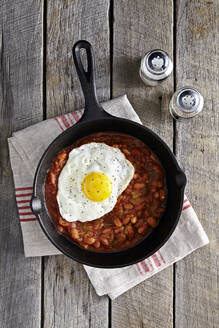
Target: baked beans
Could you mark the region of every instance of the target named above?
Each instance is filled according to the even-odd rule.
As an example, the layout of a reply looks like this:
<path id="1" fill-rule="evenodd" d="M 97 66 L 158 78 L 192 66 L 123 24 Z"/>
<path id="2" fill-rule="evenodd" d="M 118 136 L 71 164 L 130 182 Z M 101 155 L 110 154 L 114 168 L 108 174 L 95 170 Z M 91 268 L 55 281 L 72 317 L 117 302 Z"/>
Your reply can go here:
<path id="1" fill-rule="evenodd" d="M 117 251 L 133 246 L 143 240 L 157 224 L 164 211 L 167 192 L 165 185 L 165 176 L 164 171 L 157 158 L 143 142 L 131 136 L 115 133 L 97 133 L 79 140 L 59 153 L 53 162 L 46 179 L 45 188 L 45 194 L 48 211 L 57 228 L 58 232 L 65 235 L 85 249 L 102 252 Z M 135 173 L 133 178 L 123 193 L 119 196 L 116 204 L 112 211 L 100 218 L 89 222 L 69 222 L 61 217 L 56 197 L 58 189 L 58 177 L 68 158 L 69 152 L 74 148 L 90 142 L 101 142 L 113 147 L 119 148 L 135 168 Z"/>

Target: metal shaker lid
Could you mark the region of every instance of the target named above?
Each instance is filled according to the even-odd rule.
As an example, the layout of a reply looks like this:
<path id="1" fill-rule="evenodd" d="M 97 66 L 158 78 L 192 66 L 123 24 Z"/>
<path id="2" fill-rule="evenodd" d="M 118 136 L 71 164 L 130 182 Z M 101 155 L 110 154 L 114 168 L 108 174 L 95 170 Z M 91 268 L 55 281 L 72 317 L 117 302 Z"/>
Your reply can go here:
<path id="1" fill-rule="evenodd" d="M 156 80 L 160 80 L 164 79 L 170 75 L 173 69 L 173 64 L 169 56 L 165 51 L 157 49 L 156 49 L 147 53 L 145 57 L 145 66 L 147 71 L 147 75 L 149 79 Z"/>
<path id="2" fill-rule="evenodd" d="M 173 94 L 169 107 L 171 115 L 175 118 L 180 118 L 178 117 L 186 118 L 190 118 L 195 116 L 201 112 L 203 108 L 204 104 L 204 100 L 202 95 L 201 95 L 199 91 L 191 87 L 185 87 L 179 90 L 178 90 Z"/>

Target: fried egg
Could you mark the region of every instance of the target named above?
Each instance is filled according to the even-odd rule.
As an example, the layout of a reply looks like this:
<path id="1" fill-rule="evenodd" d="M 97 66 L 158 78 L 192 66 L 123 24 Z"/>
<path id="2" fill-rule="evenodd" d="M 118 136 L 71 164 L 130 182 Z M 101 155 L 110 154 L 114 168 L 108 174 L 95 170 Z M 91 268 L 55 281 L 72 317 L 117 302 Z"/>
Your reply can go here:
<path id="1" fill-rule="evenodd" d="M 110 212 L 114 207 L 120 194 L 125 190 L 133 177 L 134 173 L 134 167 L 125 157 L 121 150 L 107 145 L 103 143 L 98 143 L 92 142 L 73 149 L 69 154 L 69 157 L 58 178 L 58 188 L 57 197 L 60 213 L 64 219 L 70 222 L 77 221 L 85 222 L 97 219 Z"/>

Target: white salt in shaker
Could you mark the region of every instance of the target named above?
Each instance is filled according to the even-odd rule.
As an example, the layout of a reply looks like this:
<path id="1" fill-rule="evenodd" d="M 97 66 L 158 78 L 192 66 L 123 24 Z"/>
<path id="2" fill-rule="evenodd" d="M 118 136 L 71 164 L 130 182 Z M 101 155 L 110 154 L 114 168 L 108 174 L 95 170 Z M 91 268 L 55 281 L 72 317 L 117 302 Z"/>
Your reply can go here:
<path id="1" fill-rule="evenodd" d="M 175 119 L 184 118 L 184 119 L 191 118 L 199 114 L 202 110 L 204 105 L 204 101 L 203 97 L 198 90 L 195 89 L 191 87 L 183 87 L 175 92 L 172 97 L 169 104 L 169 109 L 170 113 Z"/>
<path id="2" fill-rule="evenodd" d="M 145 55 L 141 60 L 140 68 L 139 73 L 141 78 L 146 85 L 153 86 L 159 85 L 162 82 L 170 75 L 173 69 L 173 65 L 172 61 L 169 56 L 165 51 L 159 49 L 155 49 L 145 54 Z"/>

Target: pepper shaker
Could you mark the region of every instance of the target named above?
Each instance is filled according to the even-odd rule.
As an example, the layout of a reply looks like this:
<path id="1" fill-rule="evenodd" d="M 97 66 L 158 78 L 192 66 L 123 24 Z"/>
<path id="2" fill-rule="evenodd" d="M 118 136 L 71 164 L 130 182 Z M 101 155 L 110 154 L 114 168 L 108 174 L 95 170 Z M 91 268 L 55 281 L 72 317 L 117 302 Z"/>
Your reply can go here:
<path id="1" fill-rule="evenodd" d="M 191 118 L 199 114 L 202 110 L 204 105 L 204 101 L 203 97 L 199 91 L 191 87 L 183 87 L 175 92 L 172 97 L 169 104 L 169 110 L 174 119 L 185 118 L 183 119 Z"/>
<path id="2" fill-rule="evenodd" d="M 171 73 L 173 69 L 173 64 L 171 59 L 168 54 L 164 51 L 159 49 L 156 49 L 146 53 L 144 57 L 141 60 L 140 68 L 139 73 L 141 78 L 146 85 L 152 86 L 156 86 L 163 82 Z"/>

